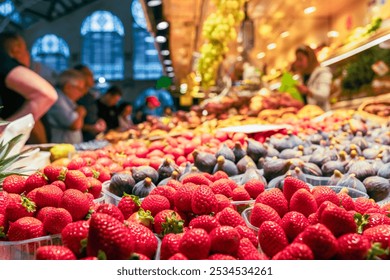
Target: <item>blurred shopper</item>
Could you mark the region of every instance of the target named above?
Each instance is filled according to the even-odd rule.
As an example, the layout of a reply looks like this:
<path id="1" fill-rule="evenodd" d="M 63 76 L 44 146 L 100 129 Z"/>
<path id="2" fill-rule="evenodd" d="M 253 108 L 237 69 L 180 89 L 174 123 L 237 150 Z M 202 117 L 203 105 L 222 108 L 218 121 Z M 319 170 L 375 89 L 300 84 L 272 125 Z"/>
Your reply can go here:
<path id="1" fill-rule="evenodd" d="M 118 108 L 117 106 L 119 101 L 120 101 L 123 94 L 121 89 L 117 86 L 111 86 L 101 98 L 97 100 L 98 108 L 98 116 L 106 122 L 106 131 L 113 129 L 117 129 L 119 126 L 118 115 Z"/>
<path id="2" fill-rule="evenodd" d="M 95 84 L 92 71 L 85 65 L 80 64 L 73 67 L 75 69 L 83 73 L 85 77 L 86 87 L 85 91 L 86 91 L 85 95 L 76 102 L 87 109 L 87 113 L 84 119 L 84 124 L 82 130 L 83 137 L 83 141 L 89 141 L 95 139 L 98 134 L 104 132 L 106 129 L 106 124 L 104 120 L 98 117 L 98 107 L 97 100 L 99 97 L 99 93 L 92 90 Z"/>
<path id="3" fill-rule="evenodd" d="M 150 96 L 156 97 L 160 105 L 155 108 L 152 115 L 159 116 L 163 116 L 165 108 L 170 107 L 172 112 L 175 112 L 176 110 L 173 98 L 169 91 L 167 90 L 171 84 L 171 78 L 163 76 L 157 80 L 155 87 L 148 88 L 139 94 L 133 103 L 134 111 L 139 114 L 141 110 L 145 109 L 146 99 Z"/>
<path id="4" fill-rule="evenodd" d="M 10 32 L 5 32 L 0 34 L 0 104 L 0 118 L 11 121 L 31 113 L 35 121 L 35 125 L 30 135 L 29 144 L 47 143 L 46 131 L 42 122 L 41 118 L 57 100 L 57 94 L 53 86 L 43 78 L 33 71 L 29 69 L 30 65 L 30 56 L 24 39 L 16 33 Z"/>
<path id="5" fill-rule="evenodd" d="M 138 124 L 139 123 L 146 121 L 149 117 L 158 117 L 163 116 L 160 114 L 161 104 L 159 100 L 156 96 L 147 96 L 145 99 L 145 104 L 136 111 L 134 117 L 134 123 Z"/>
<path id="6" fill-rule="evenodd" d="M 51 107 L 46 116 L 47 122 L 50 130 L 51 142 L 56 143 L 64 143 L 77 144 L 83 142 L 82 133 L 82 129 L 84 122 L 84 118 L 86 115 L 86 108 L 75 103 L 85 94 L 85 78 L 83 74 L 77 70 L 71 69 L 73 70 L 67 70 L 61 73 L 58 80 L 58 101 Z"/>
<path id="7" fill-rule="evenodd" d="M 118 129 L 120 131 L 125 131 L 130 129 L 134 127 L 134 124 L 132 120 L 132 112 L 133 108 L 131 103 L 129 102 L 121 102 L 118 107 L 118 120 L 119 124 Z"/>
<path id="8" fill-rule="evenodd" d="M 332 73 L 328 67 L 321 67 L 318 61 L 315 53 L 313 49 L 306 45 L 302 45 L 296 49 L 295 53 L 296 55 L 296 59 L 294 63 L 294 68 L 301 76 L 301 83 L 296 86 L 300 93 L 302 94 L 305 104 L 311 104 L 319 106 L 325 111 L 330 110 L 330 105 L 329 98 L 331 89 L 332 77 Z"/>

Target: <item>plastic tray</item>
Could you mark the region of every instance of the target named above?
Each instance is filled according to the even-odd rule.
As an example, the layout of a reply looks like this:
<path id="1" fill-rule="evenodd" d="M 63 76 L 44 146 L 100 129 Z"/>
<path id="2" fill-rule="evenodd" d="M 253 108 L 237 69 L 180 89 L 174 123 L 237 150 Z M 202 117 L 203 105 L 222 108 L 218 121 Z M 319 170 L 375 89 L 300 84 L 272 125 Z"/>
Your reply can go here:
<path id="1" fill-rule="evenodd" d="M 110 181 L 105 181 L 102 186 L 102 190 L 104 194 L 104 198 L 106 203 L 113 204 L 116 206 L 118 205 L 120 200 L 121 200 L 121 197 L 118 196 L 109 191 L 109 189 Z"/>
<path id="2" fill-rule="evenodd" d="M 255 226 L 253 226 L 250 222 L 250 216 L 253 209 L 253 206 L 245 209 L 241 214 L 248 228 L 252 229 L 256 235 L 257 237 L 259 230 L 259 228 Z"/>
<path id="3" fill-rule="evenodd" d="M 243 211 L 249 207 L 252 207 L 255 202 L 255 201 L 253 198 L 252 200 L 240 201 L 233 201 L 232 199 L 231 203 L 236 210 L 237 212 L 241 214 Z"/>
<path id="4" fill-rule="evenodd" d="M 323 177 L 311 175 L 305 174 L 306 178 L 306 182 L 311 185 L 314 186 L 327 186 L 330 179 L 330 177 Z"/>
<path id="5" fill-rule="evenodd" d="M 0 259 L 5 260 L 31 260 L 35 259 L 35 255 L 38 247 L 49 245 L 62 245 L 62 240 L 60 234 L 55 234 L 57 235 L 53 235 L 36 238 L 20 241 L 0 241 Z"/>

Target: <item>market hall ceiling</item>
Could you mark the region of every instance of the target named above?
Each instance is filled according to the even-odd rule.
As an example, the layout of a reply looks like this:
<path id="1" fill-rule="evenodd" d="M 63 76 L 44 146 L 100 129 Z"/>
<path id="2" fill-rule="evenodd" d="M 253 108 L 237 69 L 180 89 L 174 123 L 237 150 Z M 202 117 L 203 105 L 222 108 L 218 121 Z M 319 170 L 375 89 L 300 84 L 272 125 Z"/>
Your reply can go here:
<path id="1" fill-rule="evenodd" d="M 279 55 L 302 39 L 307 35 L 306 30 L 311 24 L 315 24 L 321 20 L 331 17 L 351 5 L 355 5 L 359 2 L 368 2 L 364 0 L 249 0 L 248 5 L 248 15 L 254 21 L 256 41 L 254 47 L 251 52 L 254 56 L 261 51 L 287 28 L 291 30 L 290 35 L 286 42 L 286 48 L 278 51 Z M 172 60 L 177 82 L 190 73 L 193 68 L 193 53 L 198 50 L 204 41 L 201 34 L 203 21 L 216 9 L 211 0 L 162 0 L 163 8 L 163 15 L 170 24 L 169 42 Z M 52 22 L 94 2 L 101 2 L 110 0 L 13 0 L 14 5 L 20 17 L 0 17 L 0 31 L 6 26 L 11 29 L 22 30 L 41 20 Z M 309 16 L 311 20 L 309 24 L 303 20 L 303 8 L 308 4 L 316 6 L 317 11 Z M 231 52 L 235 52 L 237 46 L 232 43 Z M 123 1 L 128 6 L 131 1 Z M 11 0 L 5 0 L 0 3 L 10 2 Z"/>

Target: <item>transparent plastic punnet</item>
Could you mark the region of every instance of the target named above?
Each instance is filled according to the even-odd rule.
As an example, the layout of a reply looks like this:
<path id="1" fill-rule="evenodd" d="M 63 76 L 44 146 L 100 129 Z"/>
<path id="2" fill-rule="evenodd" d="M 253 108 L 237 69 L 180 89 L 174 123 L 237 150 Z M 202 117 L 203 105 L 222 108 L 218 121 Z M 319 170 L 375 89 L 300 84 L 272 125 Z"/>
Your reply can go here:
<path id="1" fill-rule="evenodd" d="M 20 241 L 0 241 L 0 259 L 5 260 L 31 260 L 35 259 L 36 252 L 39 247 L 47 245 L 62 245 L 62 240 L 60 234 L 55 234 L 57 235 L 52 235 Z"/>

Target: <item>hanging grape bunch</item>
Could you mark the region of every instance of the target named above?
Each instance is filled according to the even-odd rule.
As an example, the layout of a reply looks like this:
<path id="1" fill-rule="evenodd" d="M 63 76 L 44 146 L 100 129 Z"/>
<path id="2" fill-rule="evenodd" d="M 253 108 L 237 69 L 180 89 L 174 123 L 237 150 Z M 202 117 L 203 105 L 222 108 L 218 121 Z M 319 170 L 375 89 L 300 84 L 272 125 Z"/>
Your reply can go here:
<path id="1" fill-rule="evenodd" d="M 212 13 L 205 21 L 203 25 L 202 34 L 207 41 L 202 46 L 200 50 L 201 56 L 198 62 L 197 69 L 201 76 L 202 80 L 202 86 L 205 88 L 215 85 L 218 68 L 223 59 L 224 55 L 228 52 L 228 43 L 231 41 L 236 39 L 237 35 L 237 29 L 244 17 L 244 3 L 248 0 L 213 0 L 213 2 L 217 7 L 216 12 Z"/>

